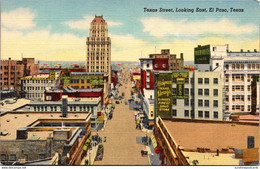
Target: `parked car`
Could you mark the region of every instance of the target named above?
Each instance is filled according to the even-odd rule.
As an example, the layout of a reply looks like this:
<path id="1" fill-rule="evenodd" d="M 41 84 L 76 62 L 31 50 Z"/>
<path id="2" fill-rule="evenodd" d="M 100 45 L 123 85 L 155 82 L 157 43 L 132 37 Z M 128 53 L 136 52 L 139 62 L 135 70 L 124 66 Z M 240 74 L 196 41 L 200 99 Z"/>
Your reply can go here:
<path id="1" fill-rule="evenodd" d="M 120 104 L 120 102 L 118 101 L 114 102 L 117 104 Z"/>

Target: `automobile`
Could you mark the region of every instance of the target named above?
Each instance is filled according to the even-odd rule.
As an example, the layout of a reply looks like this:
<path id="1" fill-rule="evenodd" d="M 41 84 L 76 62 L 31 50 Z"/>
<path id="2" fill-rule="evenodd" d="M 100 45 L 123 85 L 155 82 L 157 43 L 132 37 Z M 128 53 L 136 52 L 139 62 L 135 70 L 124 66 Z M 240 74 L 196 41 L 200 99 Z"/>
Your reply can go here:
<path id="1" fill-rule="evenodd" d="M 120 104 L 120 102 L 118 101 L 114 102 L 117 104 Z"/>
<path id="2" fill-rule="evenodd" d="M 5 102 L 0 102 L 0 106 L 1 104 L 3 107 L 4 103 Z"/>

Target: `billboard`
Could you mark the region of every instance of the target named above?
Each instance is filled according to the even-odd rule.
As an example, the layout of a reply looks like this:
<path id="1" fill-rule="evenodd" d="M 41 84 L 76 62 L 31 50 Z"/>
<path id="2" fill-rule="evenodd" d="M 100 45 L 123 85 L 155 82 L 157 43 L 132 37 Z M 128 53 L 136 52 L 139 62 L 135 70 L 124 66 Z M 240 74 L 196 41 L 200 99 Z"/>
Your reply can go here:
<path id="1" fill-rule="evenodd" d="M 173 72 L 172 75 L 174 79 L 175 77 L 176 81 L 176 91 L 172 93 L 173 98 L 181 99 L 188 98 L 189 98 L 189 95 L 185 95 L 185 78 L 189 78 L 189 72 Z"/>
<path id="2" fill-rule="evenodd" d="M 160 73 L 155 77 L 157 77 L 156 82 L 156 111 L 157 116 L 159 116 L 162 118 L 171 118 L 172 116 L 172 78 L 172 74 L 168 73 Z"/>
<path id="3" fill-rule="evenodd" d="M 210 45 L 201 46 L 199 45 L 198 47 L 194 48 L 194 60 L 195 64 L 209 64 L 210 62 Z"/>

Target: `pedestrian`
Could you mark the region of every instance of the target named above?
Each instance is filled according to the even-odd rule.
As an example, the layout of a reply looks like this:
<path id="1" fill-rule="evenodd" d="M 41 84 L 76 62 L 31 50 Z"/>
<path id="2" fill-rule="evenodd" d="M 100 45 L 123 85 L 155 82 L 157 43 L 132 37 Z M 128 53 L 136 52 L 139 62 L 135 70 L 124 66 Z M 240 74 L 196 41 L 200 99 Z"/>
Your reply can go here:
<path id="1" fill-rule="evenodd" d="M 85 160 L 85 165 L 88 165 L 88 160 Z"/>
<path id="2" fill-rule="evenodd" d="M 104 142 L 106 142 L 106 137 L 104 137 Z"/>

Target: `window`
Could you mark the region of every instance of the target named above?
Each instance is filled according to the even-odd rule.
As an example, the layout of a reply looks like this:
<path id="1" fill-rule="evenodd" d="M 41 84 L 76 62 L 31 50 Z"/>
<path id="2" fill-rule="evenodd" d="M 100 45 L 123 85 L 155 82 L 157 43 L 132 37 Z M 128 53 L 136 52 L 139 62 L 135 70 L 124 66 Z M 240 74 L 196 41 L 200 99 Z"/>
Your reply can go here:
<path id="1" fill-rule="evenodd" d="M 173 105 L 177 105 L 177 99 L 173 98 Z"/>
<path id="2" fill-rule="evenodd" d="M 158 68 L 158 64 L 155 64 L 155 68 Z"/>
<path id="3" fill-rule="evenodd" d="M 193 97 L 194 94 L 194 90 L 195 89 L 191 88 L 191 92 L 190 92 Z"/>
<path id="4" fill-rule="evenodd" d="M 164 65 L 166 64 L 161 65 L 163 66 L 163 68 L 167 67 Z"/>
<path id="5" fill-rule="evenodd" d="M 173 83 L 176 83 L 176 78 L 173 78 Z"/>
<path id="6" fill-rule="evenodd" d="M 218 84 L 218 78 L 214 78 L 213 81 L 214 79 L 214 84 Z"/>
<path id="7" fill-rule="evenodd" d="M 1 161 L 7 161 L 7 157 L 6 154 L 1 154 Z"/>
<path id="8" fill-rule="evenodd" d="M 84 83 L 84 80 L 82 78 L 81 83 Z"/>
<path id="9" fill-rule="evenodd" d="M 209 84 L 209 78 L 205 78 L 204 81 L 205 84 Z"/>
<path id="10" fill-rule="evenodd" d="M 189 101 L 191 102 L 191 106 L 195 105 L 194 104 L 194 100 L 192 99 Z"/>
<path id="11" fill-rule="evenodd" d="M 198 78 L 198 84 L 203 84 L 203 82 L 202 78 Z"/>
<path id="12" fill-rule="evenodd" d="M 209 107 L 209 100 L 204 100 L 204 107 Z"/>
<path id="13" fill-rule="evenodd" d="M 189 95 L 189 88 L 185 88 L 185 95 Z"/>
<path id="14" fill-rule="evenodd" d="M 203 89 L 198 89 L 198 95 L 203 95 Z"/>
<path id="15" fill-rule="evenodd" d="M 227 75 L 225 75 L 225 82 L 229 82 L 229 76 Z"/>
<path id="16" fill-rule="evenodd" d="M 184 104 L 185 106 L 189 106 L 189 99 L 184 99 Z"/>
<path id="17" fill-rule="evenodd" d="M 194 110 L 191 110 L 191 118 L 194 118 Z"/>
<path id="18" fill-rule="evenodd" d="M 247 69 L 251 69 L 251 64 L 247 64 Z"/>
<path id="19" fill-rule="evenodd" d="M 218 96 L 218 89 L 217 89 L 212 90 L 214 91 L 214 96 Z"/>
<path id="20" fill-rule="evenodd" d="M 218 107 L 218 100 L 214 100 L 213 102 L 213 106 L 216 107 Z"/>
<path id="21" fill-rule="evenodd" d="M 191 84 L 194 84 L 194 78 L 191 78 L 190 81 Z"/>
<path id="22" fill-rule="evenodd" d="M 198 111 L 198 116 L 199 118 L 203 118 L 203 111 Z"/>
<path id="23" fill-rule="evenodd" d="M 149 68 L 149 64 L 147 64 L 147 68 Z"/>
<path id="24" fill-rule="evenodd" d="M 226 71 L 227 70 L 229 69 L 229 65 L 227 63 L 225 66 Z"/>
<path id="25" fill-rule="evenodd" d="M 232 81 L 236 81 L 239 82 L 242 81 L 240 82 L 244 81 L 244 75 L 242 74 L 233 74 L 232 77 Z"/>
<path id="26" fill-rule="evenodd" d="M 251 91 L 251 85 L 248 85 L 247 87 L 248 91 Z"/>
<path id="27" fill-rule="evenodd" d="M 244 70 L 244 64 L 241 64 L 241 70 Z"/>
<path id="28" fill-rule="evenodd" d="M 251 101 L 251 95 L 248 95 L 248 101 Z"/>
<path id="29" fill-rule="evenodd" d="M 236 64 L 236 69 L 239 70 L 240 68 L 240 64 Z"/>
<path id="30" fill-rule="evenodd" d="M 205 118 L 209 118 L 209 111 L 205 111 Z"/>
<path id="31" fill-rule="evenodd" d="M 11 158 L 8 160 L 12 161 L 16 161 L 16 155 L 14 154 L 10 154 L 9 158 Z"/>
<path id="32" fill-rule="evenodd" d="M 172 116 L 176 117 L 177 115 L 177 111 L 178 110 L 174 109 L 172 111 Z"/>
<path id="33" fill-rule="evenodd" d="M 204 89 L 204 94 L 205 96 L 209 96 L 209 89 Z"/>
<path id="34" fill-rule="evenodd" d="M 235 68 L 235 64 L 232 64 L 232 70 L 236 69 Z"/>
<path id="35" fill-rule="evenodd" d="M 247 111 L 251 111 L 251 105 L 248 105 Z"/>
<path id="36" fill-rule="evenodd" d="M 185 117 L 189 117 L 189 110 L 185 110 L 184 115 Z"/>
<path id="37" fill-rule="evenodd" d="M 198 102 L 198 106 L 201 107 L 203 106 L 203 100 L 199 99 Z"/>
<path id="38" fill-rule="evenodd" d="M 217 119 L 218 117 L 218 112 L 216 111 L 214 111 L 214 118 Z"/>
<path id="39" fill-rule="evenodd" d="M 256 69 L 259 69 L 260 65 L 258 64 L 256 64 Z"/>
<path id="40" fill-rule="evenodd" d="M 189 84 L 189 78 L 185 78 L 185 84 Z"/>

